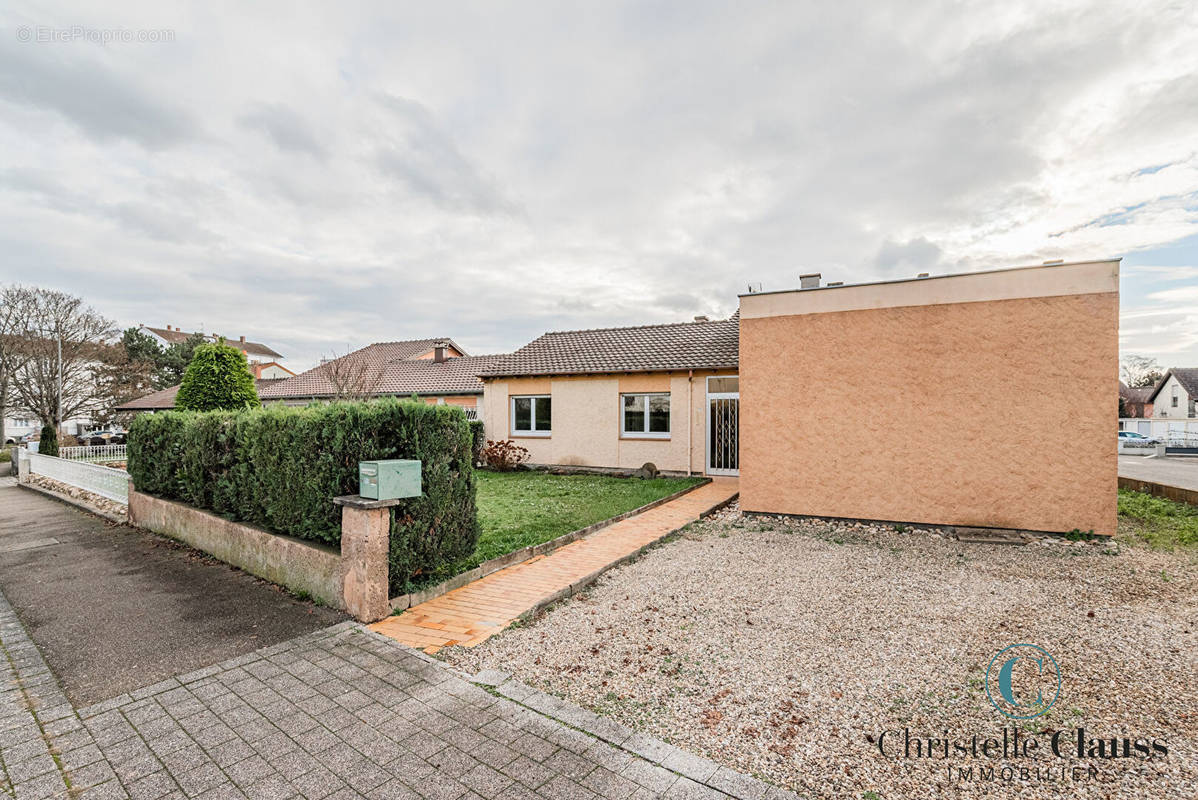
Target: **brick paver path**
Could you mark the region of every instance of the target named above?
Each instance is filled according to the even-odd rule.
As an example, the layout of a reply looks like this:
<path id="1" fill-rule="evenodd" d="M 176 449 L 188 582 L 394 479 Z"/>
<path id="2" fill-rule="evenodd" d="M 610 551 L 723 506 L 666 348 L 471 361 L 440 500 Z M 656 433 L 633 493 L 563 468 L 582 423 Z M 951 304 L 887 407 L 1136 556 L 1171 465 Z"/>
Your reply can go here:
<path id="1" fill-rule="evenodd" d="M 493 672 L 468 678 L 432 658 L 347 622 L 76 710 L 70 708 L 10 614 L 0 630 L 14 667 L 0 710 L 5 795 L 18 799 L 67 798 L 67 791 L 83 800 L 204 798 L 342 800 L 545 800 L 617 798 L 780 799 L 796 796 L 629 729 Z"/>
<path id="2" fill-rule="evenodd" d="M 497 634 L 522 614 L 584 586 L 604 570 L 633 555 L 734 497 L 739 490 L 736 478 L 716 478 L 711 482 L 667 503 L 607 527 L 551 553 L 528 560 L 496 572 L 371 626 L 373 630 L 431 654 L 448 645 L 474 646 Z"/>

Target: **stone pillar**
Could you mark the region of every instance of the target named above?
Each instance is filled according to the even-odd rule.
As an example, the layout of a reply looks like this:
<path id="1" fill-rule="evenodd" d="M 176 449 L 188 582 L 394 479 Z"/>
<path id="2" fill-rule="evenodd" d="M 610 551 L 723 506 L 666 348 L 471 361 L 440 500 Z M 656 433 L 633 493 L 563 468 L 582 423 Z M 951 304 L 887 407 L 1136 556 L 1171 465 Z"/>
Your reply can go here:
<path id="1" fill-rule="evenodd" d="M 359 621 L 372 622 L 385 618 L 392 613 L 389 595 L 389 563 L 390 507 L 398 504 L 400 500 L 371 500 L 355 495 L 334 498 L 334 502 L 342 507 L 341 566 L 343 599 L 346 611 Z"/>

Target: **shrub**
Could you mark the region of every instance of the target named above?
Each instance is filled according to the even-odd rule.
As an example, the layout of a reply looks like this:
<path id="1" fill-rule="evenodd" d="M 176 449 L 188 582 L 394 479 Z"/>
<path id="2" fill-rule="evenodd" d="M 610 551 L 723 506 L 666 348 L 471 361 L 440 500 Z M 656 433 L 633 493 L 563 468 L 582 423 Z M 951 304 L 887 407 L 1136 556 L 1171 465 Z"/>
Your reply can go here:
<path id="1" fill-rule="evenodd" d="M 380 399 L 365 403 L 333 403 L 294 408 L 278 405 L 236 412 L 171 411 L 136 417 L 128 434 L 128 470 L 137 490 L 186 503 L 278 533 L 335 545 L 340 541 L 340 510 L 331 499 L 358 492 L 358 461 L 410 457 L 422 461 L 422 495 L 393 507 L 390 543 L 390 577 L 392 592 L 403 592 L 413 578 L 473 553 L 478 538 L 471 431 L 460 408 Z"/>
<path id="2" fill-rule="evenodd" d="M 472 452 L 473 464 L 478 465 L 482 463 L 482 455 L 486 442 L 484 424 L 482 420 L 472 420 L 468 422 L 472 436 Z"/>
<path id="3" fill-rule="evenodd" d="M 40 433 L 38 449 L 38 453 L 50 456 L 59 456 L 59 447 L 56 427 L 51 425 L 44 425 Z"/>
<path id="4" fill-rule="evenodd" d="M 487 440 L 486 445 L 481 452 L 481 461 L 488 467 L 497 471 L 510 471 L 515 469 L 530 458 L 530 451 L 511 440 Z"/>
<path id="5" fill-rule="evenodd" d="M 233 411 L 260 406 L 254 380 L 249 371 L 245 356 L 240 350 L 227 344 L 221 343 L 206 344 L 196 347 L 194 356 L 188 365 L 175 401 L 178 409 L 200 411 L 225 410 Z"/>

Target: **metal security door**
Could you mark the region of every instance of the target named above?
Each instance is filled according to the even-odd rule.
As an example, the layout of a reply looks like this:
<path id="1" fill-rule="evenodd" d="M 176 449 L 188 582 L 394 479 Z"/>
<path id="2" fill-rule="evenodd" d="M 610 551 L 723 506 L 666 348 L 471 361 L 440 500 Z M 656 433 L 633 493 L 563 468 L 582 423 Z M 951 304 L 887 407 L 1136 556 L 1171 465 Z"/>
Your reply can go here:
<path id="1" fill-rule="evenodd" d="M 738 377 L 708 377 L 707 388 L 707 473 L 713 475 L 739 475 L 738 447 L 739 397 Z"/>

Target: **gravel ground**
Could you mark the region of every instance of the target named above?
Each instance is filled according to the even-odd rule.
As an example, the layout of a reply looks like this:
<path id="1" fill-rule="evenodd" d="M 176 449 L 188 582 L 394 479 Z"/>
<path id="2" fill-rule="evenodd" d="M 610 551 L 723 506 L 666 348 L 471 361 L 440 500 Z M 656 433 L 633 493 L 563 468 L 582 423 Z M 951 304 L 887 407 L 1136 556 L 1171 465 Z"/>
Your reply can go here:
<path id="1" fill-rule="evenodd" d="M 1198 797 L 1198 555 L 1109 542 L 1097 544 L 1047 540 L 1021 546 L 966 544 L 929 531 L 898 531 L 885 526 L 743 518 L 734 509 L 688 528 L 678 539 L 605 576 L 594 588 L 475 648 L 443 650 L 443 658 L 464 669 L 496 668 L 681 747 L 814 798 L 1054 797 L 1151 798 Z M 986 697 L 984 672 L 998 650 L 1015 643 L 1037 643 L 1055 657 L 1062 678 L 1060 698 L 1045 716 L 1015 724 L 998 714 Z M 901 758 L 901 738 L 886 741 L 888 757 L 878 753 L 878 735 L 889 729 L 955 741 L 1002 736 L 1013 728 L 1038 740 L 1038 758 L 969 757 Z M 1077 759 L 1075 737 L 1079 726 L 1087 738 L 1156 740 L 1169 750 L 1164 758 Z M 1055 757 L 1049 750 L 1052 732 L 1064 729 L 1070 758 Z M 968 780 L 955 770 L 973 768 Z"/>

